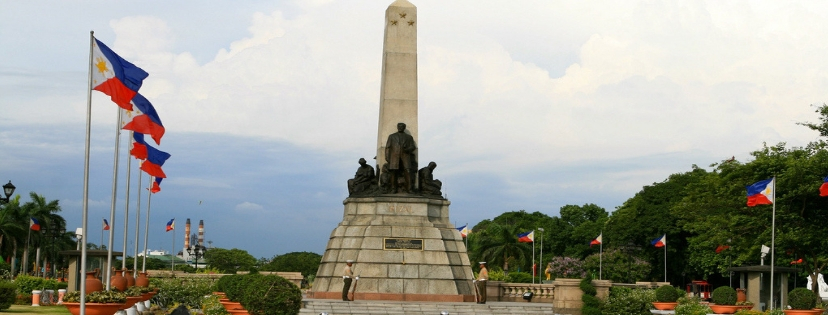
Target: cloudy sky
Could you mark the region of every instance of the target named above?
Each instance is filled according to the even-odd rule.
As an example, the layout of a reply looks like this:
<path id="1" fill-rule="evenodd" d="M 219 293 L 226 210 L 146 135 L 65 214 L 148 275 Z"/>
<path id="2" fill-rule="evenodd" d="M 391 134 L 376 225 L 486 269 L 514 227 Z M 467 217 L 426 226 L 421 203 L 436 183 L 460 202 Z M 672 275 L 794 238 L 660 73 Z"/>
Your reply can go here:
<path id="1" fill-rule="evenodd" d="M 460 225 L 478 222 L 512 210 L 539 211 L 555 217 L 562 205 L 594 203 L 611 212 L 643 187 L 674 174 L 734 157 L 743 162 L 764 143 L 802 145 L 817 138 L 817 134 L 795 123 L 819 119 L 811 106 L 828 101 L 828 4 L 815 1 L 452 1 L 414 0 L 418 8 L 419 118 L 419 160 L 438 162 L 436 173 L 452 203 L 450 219 Z M 25 203 L 31 191 L 59 200 L 71 230 L 81 222 L 89 32 L 150 74 L 140 90 L 156 107 L 167 131 L 159 148 L 173 155 L 163 168 L 168 176 L 151 202 L 149 249 L 182 249 L 184 219 L 205 220 L 206 238 L 216 247 L 245 249 L 258 258 L 298 251 L 324 252 L 330 232 L 341 222 L 347 179 L 353 177 L 360 156 L 370 161 L 376 150 L 384 11 L 392 1 L 321 0 L 305 1 L 0 1 L 0 181 L 12 180 Z M 99 222 L 110 213 L 114 151 L 116 107 L 103 93 L 93 92 L 89 222 L 91 241 L 100 242 Z M 115 250 L 121 250 L 125 183 L 118 186 Z M 176 217 L 176 236 L 164 232 L 165 222 Z M 131 189 L 130 225 L 134 224 L 136 188 Z M 124 179 L 127 159 L 122 157 L 119 178 Z M 141 234 L 147 202 L 142 194 Z"/>

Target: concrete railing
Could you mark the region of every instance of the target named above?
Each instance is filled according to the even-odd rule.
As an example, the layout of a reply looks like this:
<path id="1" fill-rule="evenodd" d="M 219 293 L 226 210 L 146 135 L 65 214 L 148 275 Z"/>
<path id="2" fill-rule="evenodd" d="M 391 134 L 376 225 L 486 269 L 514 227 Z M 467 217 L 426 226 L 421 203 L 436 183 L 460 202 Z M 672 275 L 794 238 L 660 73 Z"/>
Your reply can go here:
<path id="1" fill-rule="evenodd" d="M 148 276 L 156 278 L 187 278 L 210 279 L 218 279 L 228 274 L 195 273 L 185 273 L 181 271 L 175 271 L 175 272 L 160 270 L 148 270 Z M 273 272 L 261 271 L 260 274 L 274 274 L 282 277 L 288 280 L 301 288 L 301 282 L 303 278 L 300 272 Z M 249 272 L 243 271 L 238 274 L 245 274 Z"/>

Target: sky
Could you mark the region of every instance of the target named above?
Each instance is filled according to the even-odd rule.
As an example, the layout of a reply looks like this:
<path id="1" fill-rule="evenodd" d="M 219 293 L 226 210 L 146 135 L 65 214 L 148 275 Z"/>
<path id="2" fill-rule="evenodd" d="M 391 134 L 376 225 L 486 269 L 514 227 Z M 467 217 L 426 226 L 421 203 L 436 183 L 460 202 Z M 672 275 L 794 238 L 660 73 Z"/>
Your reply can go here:
<path id="1" fill-rule="evenodd" d="M 819 121 L 814 106 L 828 101 L 828 3 L 813 1 L 452 1 L 416 0 L 418 24 L 419 159 L 437 162 L 436 174 L 450 203 L 450 219 L 458 226 L 477 223 L 509 211 L 523 210 L 557 216 L 562 206 L 594 203 L 611 212 L 647 185 L 666 180 L 668 176 L 732 158 L 747 163 L 763 143 L 801 146 L 817 139 L 819 134 L 795 123 Z M 59 203 L 70 230 L 82 226 L 83 177 L 90 31 L 122 57 L 150 73 L 139 92 L 153 103 L 167 130 L 158 148 L 173 155 L 163 167 L 168 177 L 150 201 L 148 248 L 159 250 L 183 249 L 184 220 L 205 221 L 205 239 L 215 247 L 244 249 L 259 259 L 296 251 L 323 253 L 331 232 L 342 219 L 347 180 L 355 174 L 361 156 L 370 161 L 376 151 L 385 10 L 392 0 L 224 1 L 0 1 L 0 182 L 12 181 L 24 203 L 32 191 Z M 105 94 L 92 91 L 88 240 L 97 243 L 109 241 L 99 226 L 112 207 L 117 107 Z M 122 250 L 128 157 L 122 148 L 119 163 L 113 249 Z M 132 161 L 127 254 L 133 255 L 137 192 L 137 162 Z M 139 244 L 142 249 L 148 199 L 142 191 Z M 164 233 L 164 224 L 175 217 L 177 230 Z"/>

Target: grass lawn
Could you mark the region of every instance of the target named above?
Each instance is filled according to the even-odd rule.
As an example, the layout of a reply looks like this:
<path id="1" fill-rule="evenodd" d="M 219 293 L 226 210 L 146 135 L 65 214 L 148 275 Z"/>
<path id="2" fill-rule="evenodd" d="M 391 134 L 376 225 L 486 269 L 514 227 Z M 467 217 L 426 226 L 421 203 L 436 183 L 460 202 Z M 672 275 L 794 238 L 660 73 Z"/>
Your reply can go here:
<path id="1" fill-rule="evenodd" d="M 52 315 L 71 315 L 65 306 L 43 306 L 35 307 L 28 305 L 13 305 L 8 309 L 0 311 L 1 314 L 29 314 Z"/>

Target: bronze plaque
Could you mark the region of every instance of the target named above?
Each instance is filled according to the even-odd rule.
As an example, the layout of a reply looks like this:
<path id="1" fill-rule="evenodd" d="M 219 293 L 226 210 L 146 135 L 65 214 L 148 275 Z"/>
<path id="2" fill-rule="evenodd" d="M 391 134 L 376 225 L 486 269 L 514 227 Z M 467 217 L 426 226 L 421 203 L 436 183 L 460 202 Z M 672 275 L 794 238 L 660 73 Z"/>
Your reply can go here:
<path id="1" fill-rule="evenodd" d="M 384 238 L 384 250 L 423 250 L 423 239 L 396 238 Z"/>

